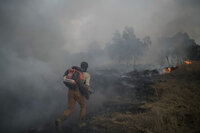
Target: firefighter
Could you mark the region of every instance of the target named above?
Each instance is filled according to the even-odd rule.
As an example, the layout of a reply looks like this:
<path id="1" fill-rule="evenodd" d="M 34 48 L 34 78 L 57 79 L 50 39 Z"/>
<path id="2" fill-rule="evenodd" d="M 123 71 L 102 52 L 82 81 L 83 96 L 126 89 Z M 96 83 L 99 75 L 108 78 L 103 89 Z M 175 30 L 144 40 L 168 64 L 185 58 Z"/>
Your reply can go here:
<path id="1" fill-rule="evenodd" d="M 79 80 L 77 87 L 68 87 L 68 107 L 59 118 L 57 118 L 55 122 L 57 131 L 60 132 L 61 132 L 62 124 L 64 120 L 66 120 L 69 115 L 74 111 L 75 104 L 77 101 L 80 106 L 81 110 L 80 110 L 79 127 L 82 127 L 86 125 L 85 121 L 84 123 L 84 119 L 86 112 L 86 99 L 89 99 L 90 85 L 90 74 L 87 72 L 88 64 L 87 62 L 81 62 L 80 66 L 81 68 L 81 70 L 80 70 L 76 67 L 73 67 L 71 68 L 78 69 L 78 71 L 83 71 L 81 73 L 83 74 L 84 80 Z M 81 91 L 82 88 L 87 89 L 87 93 L 85 93 Z M 68 73 L 68 71 L 66 71 L 64 75 L 64 78 Z"/>

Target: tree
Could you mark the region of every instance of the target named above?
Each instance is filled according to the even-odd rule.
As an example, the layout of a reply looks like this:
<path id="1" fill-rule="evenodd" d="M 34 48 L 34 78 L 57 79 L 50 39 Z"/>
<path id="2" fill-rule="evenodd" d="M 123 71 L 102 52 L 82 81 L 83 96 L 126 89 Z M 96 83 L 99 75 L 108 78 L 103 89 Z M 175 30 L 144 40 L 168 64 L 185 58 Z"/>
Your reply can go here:
<path id="1" fill-rule="evenodd" d="M 146 45 L 151 43 L 150 37 L 147 37 L 145 40 L 146 42 L 139 41 L 141 40 L 135 36 L 133 28 L 129 27 L 125 27 L 122 34 L 118 31 L 116 31 L 113 35 L 112 42 L 105 47 L 106 51 L 108 52 L 111 59 L 119 63 L 128 64 L 130 63 L 130 61 L 136 60 L 143 55 L 144 52 L 146 47 L 148 46 Z"/>

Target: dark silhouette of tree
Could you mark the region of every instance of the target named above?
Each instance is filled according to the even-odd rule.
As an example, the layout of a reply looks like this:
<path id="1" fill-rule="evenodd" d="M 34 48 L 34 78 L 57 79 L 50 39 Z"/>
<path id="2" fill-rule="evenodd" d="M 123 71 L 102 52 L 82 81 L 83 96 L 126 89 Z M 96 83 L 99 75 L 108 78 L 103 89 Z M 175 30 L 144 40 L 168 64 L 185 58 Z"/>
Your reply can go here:
<path id="1" fill-rule="evenodd" d="M 183 33 L 179 32 L 173 36 L 162 40 L 161 42 L 163 45 L 162 49 L 163 53 L 162 54 L 163 56 L 167 56 L 172 57 L 172 59 L 180 60 L 191 59 L 198 59 L 199 57 L 199 45 L 197 45 L 193 39 L 191 39 L 187 33 Z"/>
<path id="2" fill-rule="evenodd" d="M 150 45 L 151 43 L 150 37 L 146 37 L 144 42 L 140 41 L 140 39 L 135 36 L 133 28 L 129 27 L 125 27 L 125 28 L 122 34 L 118 31 L 117 31 L 113 34 L 112 43 L 108 44 L 105 48 L 105 49 L 109 54 L 110 58 L 115 61 L 121 63 L 127 63 L 127 65 L 130 61 L 134 61 L 135 62 L 138 58 L 142 56 L 145 51 L 147 47 L 147 45 Z"/>

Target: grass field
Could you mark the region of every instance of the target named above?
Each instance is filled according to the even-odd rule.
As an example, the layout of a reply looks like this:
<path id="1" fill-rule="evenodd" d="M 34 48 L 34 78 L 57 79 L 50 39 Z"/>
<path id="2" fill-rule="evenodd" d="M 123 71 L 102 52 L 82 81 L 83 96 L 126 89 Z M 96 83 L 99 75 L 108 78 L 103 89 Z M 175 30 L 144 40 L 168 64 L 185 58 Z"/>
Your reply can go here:
<path id="1" fill-rule="evenodd" d="M 147 98 L 149 99 L 146 103 L 139 106 L 135 106 L 130 99 L 126 108 L 122 111 L 116 110 L 116 112 L 108 112 L 93 116 L 89 121 L 87 126 L 92 132 L 103 133 L 151 133 L 199 133 L 200 131 L 200 83 L 200 61 L 193 61 L 192 64 L 187 65 L 187 64 L 180 65 L 177 69 L 168 74 L 159 75 L 154 81 L 154 83 L 148 88 L 153 90 L 154 93 L 155 94 Z M 139 111 L 133 112 L 133 106 L 146 111 Z M 126 101 L 122 98 L 118 102 L 118 103 Z"/>

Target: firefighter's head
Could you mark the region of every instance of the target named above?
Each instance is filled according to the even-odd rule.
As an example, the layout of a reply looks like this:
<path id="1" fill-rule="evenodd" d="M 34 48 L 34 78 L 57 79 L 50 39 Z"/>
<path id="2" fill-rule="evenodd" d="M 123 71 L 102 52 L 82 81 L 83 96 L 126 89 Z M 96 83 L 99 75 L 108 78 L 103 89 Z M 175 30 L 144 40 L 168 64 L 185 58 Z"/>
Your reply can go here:
<path id="1" fill-rule="evenodd" d="M 81 64 L 80 65 L 83 71 L 86 72 L 88 67 L 88 63 L 86 62 L 81 62 Z"/>

